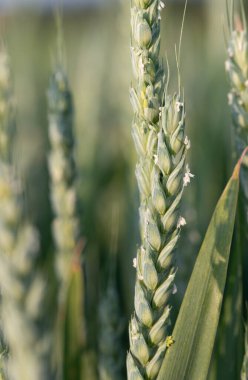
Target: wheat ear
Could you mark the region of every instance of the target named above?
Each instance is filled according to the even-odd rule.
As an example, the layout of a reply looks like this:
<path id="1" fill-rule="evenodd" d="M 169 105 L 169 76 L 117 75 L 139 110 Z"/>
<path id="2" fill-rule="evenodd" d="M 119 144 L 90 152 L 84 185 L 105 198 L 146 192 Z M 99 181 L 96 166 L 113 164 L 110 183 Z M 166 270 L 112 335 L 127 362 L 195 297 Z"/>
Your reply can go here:
<path id="1" fill-rule="evenodd" d="M 226 61 L 225 67 L 230 80 L 230 91 L 228 95 L 228 101 L 231 108 L 233 122 L 235 135 L 235 139 L 236 153 L 239 158 L 244 149 L 248 144 L 248 44 L 247 27 L 244 18 L 242 22 L 238 20 L 235 29 L 231 30 L 230 39 L 228 47 L 228 58 Z M 244 214 L 246 217 L 246 223 L 248 226 L 248 159 L 245 157 L 241 175 L 241 180 L 243 200 L 242 204 L 244 208 Z M 247 232 L 246 235 L 248 237 Z"/>
<path id="2" fill-rule="evenodd" d="M 7 361 L 7 378 L 13 380 L 21 379 L 26 380 L 48 380 L 53 378 L 51 367 L 51 332 L 46 324 L 47 312 L 45 305 L 46 285 L 41 271 L 37 269 L 37 262 L 39 258 L 39 239 L 36 230 L 25 221 L 23 206 L 23 194 L 21 185 L 10 162 L 10 148 L 9 129 L 11 102 L 11 90 L 8 61 L 4 53 L 0 58 L 0 126 L 1 146 L 5 147 L 1 150 L 0 165 L 0 274 L 1 298 L 1 313 L 4 336 L 8 346 L 9 353 Z"/>
<path id="3" fill-rule="evenodd" d="M 51 183 L 50 186 L 52 206 L 54 214 L 53 229 L 53 233 L 57 251 L 56 256 L 56 265 L 60 286 L 60 294 L 61 300 L 64 300 L 70 272 L 73 255 L 76 251 L 80 239 L 79 226 L 76 209 L 77 204 L 75 184 L 75 164 L 73 154 L 74 143 L 73 132 L 73 113 L 72 96 L 68 86 L 66 75 L 62 66 L 58 65 L 51 76 L 48 94 L 49 130 L 49 136 L 51 147 L 49 158 L 49 167 Z"/>
<path id="4" fill-rule="evenodd" d="M 128 380 L 147 379 L 156 379 L 167 348 L 173 341 L 169 336 L 170 312 L 170 295 L 176 291 L 174 283 L 175 271 L 173 254 L 178 240 L 181 226 L 185 224 L 185 220 L 179 216 L 179 208 L 184 186 L 190 181 L 191 174 L 189 170 L 184 174 L 186 152 L 189 142 L 185 135 L 185 113 L 184 104 L 179 95 L 170 97 L 165 94 L 165 74 L 159 59 L 160 33 L 160 13 L 164 3 L 157 0 L 137 0 L 132 3 L 131 14 L 132 38 L 132 58 L 134 74 L 136 79 L 136 87 L 131 89 L 131 99 L 134 109 L 133 136 L 138 156 L 138 163 L 136 167 L 136 173 L 140 194 L 140 217 L 141 245 L 134 263 L 137 268 L 137 273 L 135 289 L 135 311 L 129 326 L 130 350 L 127 359 Z"/>

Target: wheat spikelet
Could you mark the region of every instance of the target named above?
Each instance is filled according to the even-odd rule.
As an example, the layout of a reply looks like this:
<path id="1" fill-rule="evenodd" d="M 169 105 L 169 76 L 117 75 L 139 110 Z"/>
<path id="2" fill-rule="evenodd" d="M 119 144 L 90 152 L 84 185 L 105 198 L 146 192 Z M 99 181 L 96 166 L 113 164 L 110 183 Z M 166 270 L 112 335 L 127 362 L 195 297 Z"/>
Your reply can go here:
<path id="1" fill-rule="evenodd" d="M 135 289 L 135 312 L 129 325 L 130 350 L 127 359 L 128 380 L 145 379 L 156 379 L 167 347 L 173 340 L 169 337 L 170 311 L 169 299 L 176 289 L 174 284 L 175 272 L 173 255 L 179 236 L 181 226 L 185 224 L 184 218 L 180 217 L 179 208 L 184 186 L 189 182 L 192 175 L 188 168 L 184 174 L 186 152 L 189 142 L 185 135 L 185 113 L 184 104 L 179 94 L 169 98 L 165 92 L 165 74 L 159 59 L 160 33 L 160 13 L 163 7 L 163 2 L 156 0 L 137 0 L 133 2 L 131 13 L 132 39 L 132 58 L 134 74 L 137 82 L 136 87 L 131 89 L 131 98 L 135 115 L 133 125 L 133 136 L 139 159 L 136 169 L 136 175 L 139 187 L 141 203 L 140 210 L 141 245 L 134 263 L 137 268 L 137 275 Z"/>

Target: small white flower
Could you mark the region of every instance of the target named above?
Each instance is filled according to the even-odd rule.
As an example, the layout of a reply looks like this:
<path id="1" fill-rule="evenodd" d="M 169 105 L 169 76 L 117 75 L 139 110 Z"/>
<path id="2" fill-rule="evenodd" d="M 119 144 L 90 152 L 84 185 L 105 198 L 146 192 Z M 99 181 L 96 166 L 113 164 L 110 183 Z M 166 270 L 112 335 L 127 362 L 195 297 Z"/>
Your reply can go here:
<path id="1" fill-rule="evenodd" d="M 233 50 L 230 46 L 227 50 L 229 56 L 231 59 L 234 55 Z"/>
<path id="2" fill-rule="evenodd" d="M 178 228 L 182 227 L 180 226 L 185 226 L 187 224 L 185 218 L 181 216 L 180 216 L 178 220 L 177 227 Z"/>
<path id="3" fill-rule="evenodd" d="M 158 155 L 155 154 L 153 157 L 154 157 L 154 161 L 157 166 L 158 162 Z"/>
<path id="4" fill-rule="evenodd" d="M 174 283 L 172 293 L 173 295 L 177 293 L 177 287 Z"/>
<path id="5" fill-rule="evenodd" d="M 194 176 L 190 171 L 189 165 L 187 163 L 186 167 L 186 171 L 183 179 L 183 185 L 186 186 L 190 183 L 192 177 L 193 179 L 194 177 Z"/>
<path id="6" fill-rule="evenodd" d="M 228 98 L 228 104 L 231 105 L 232 105 L 233 101 L 233 95 L 231 92 L 227 94 L 229 95 L 227 96 Z"/>
<path id="7" fill-rule="evenodd" d="M 237 43 L 239 51 L 242 51 L 242 45 L 243 47 L 242 40 L 240 39 L 238 39 Z"/>
<path id="8" fill-rule="evenodd" d="M 186 136 L 184 142 L 185 145 L 187 150 L 189 150 L 191 146 L 191 142 L 189 138 L 187 137 L 189 136 Z"/>
<path id="9" fill-rule="evenodd" d="M 227 72 L 229 72 L 231 68 L 231 64 L 230 61 L 227 60 L 225 63 L 225 68 Z"/>
<path id="10" fill-rule="evenodd" d="M 183 103 L 178 101 L 176 103 L 176 111 L 179 112 L 180 112 L 181 108 L 182 106 L 183 108 Z"/>
<path id="11" fill-rule="evenodd" d="M 144 278 L 143 277 L 141 274 L 138 274 L 138 279 L 141 281 L 143 281 Z"/>
<path id="12" fill-rule="evenodd" d="M 136 268 L 137 268 L 137 258 L 134 258 L 133 261 L 133 267 Z"/>
<path id="13" fill-rule="evenodd" d="M 158 5 L 158 10 L 159 12 L 164 9 L 165 5 L 163 1 L 160 1 Z M 158 19 L 161 19 L 161 17 L 159 14 Z"/>

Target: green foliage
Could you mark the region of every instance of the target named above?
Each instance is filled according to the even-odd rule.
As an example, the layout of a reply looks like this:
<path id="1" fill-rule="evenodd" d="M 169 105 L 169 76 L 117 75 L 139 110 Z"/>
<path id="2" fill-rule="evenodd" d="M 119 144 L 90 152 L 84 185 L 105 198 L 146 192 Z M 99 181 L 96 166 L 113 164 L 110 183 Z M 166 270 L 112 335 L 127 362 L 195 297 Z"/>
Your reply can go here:
<path id="1" fill-rule="evenodd" d="M 243 363 L 241 374 L 241 380 L 247 380 L 248 374 L 248 330 L 246 325 L 245 342 L 245 353 Z"/>
<path id="2" fill-rule="evenodd" d="M 173 332 L 173 339 L 175 343 L 169 348 L 160 372 L 158 379 L 175 380 L 185 379 L 186 380 L 203 380 L 207 378 L 214 342 L 218 325 L 226 279 L 231 244 L 235 219 L 239 187 L 239 178 L 240 162 L 235 168 L 234 172 L 223 193 L 217 205 L 198 256 Z"/>

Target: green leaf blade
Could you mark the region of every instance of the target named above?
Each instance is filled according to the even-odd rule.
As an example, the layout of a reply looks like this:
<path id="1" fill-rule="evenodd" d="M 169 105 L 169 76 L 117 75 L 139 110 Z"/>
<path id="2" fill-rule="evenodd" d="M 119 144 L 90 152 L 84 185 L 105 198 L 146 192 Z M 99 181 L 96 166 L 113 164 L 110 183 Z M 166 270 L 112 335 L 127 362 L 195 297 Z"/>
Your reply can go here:
<path id="1" fill-rule="evenodd" d="M 208 228 L 204 241 L 201 248 L 188 286 L 173 333 L 174 344 L 168 349 L 159 375 L 157 380 L 205 380 L 207 376 L 217 329 L 221 308 L 226 279 L 230 250 L 233 233 L 239 188 L 239 173 L 241 161 L 239 161 L 217 205 Z"/>

